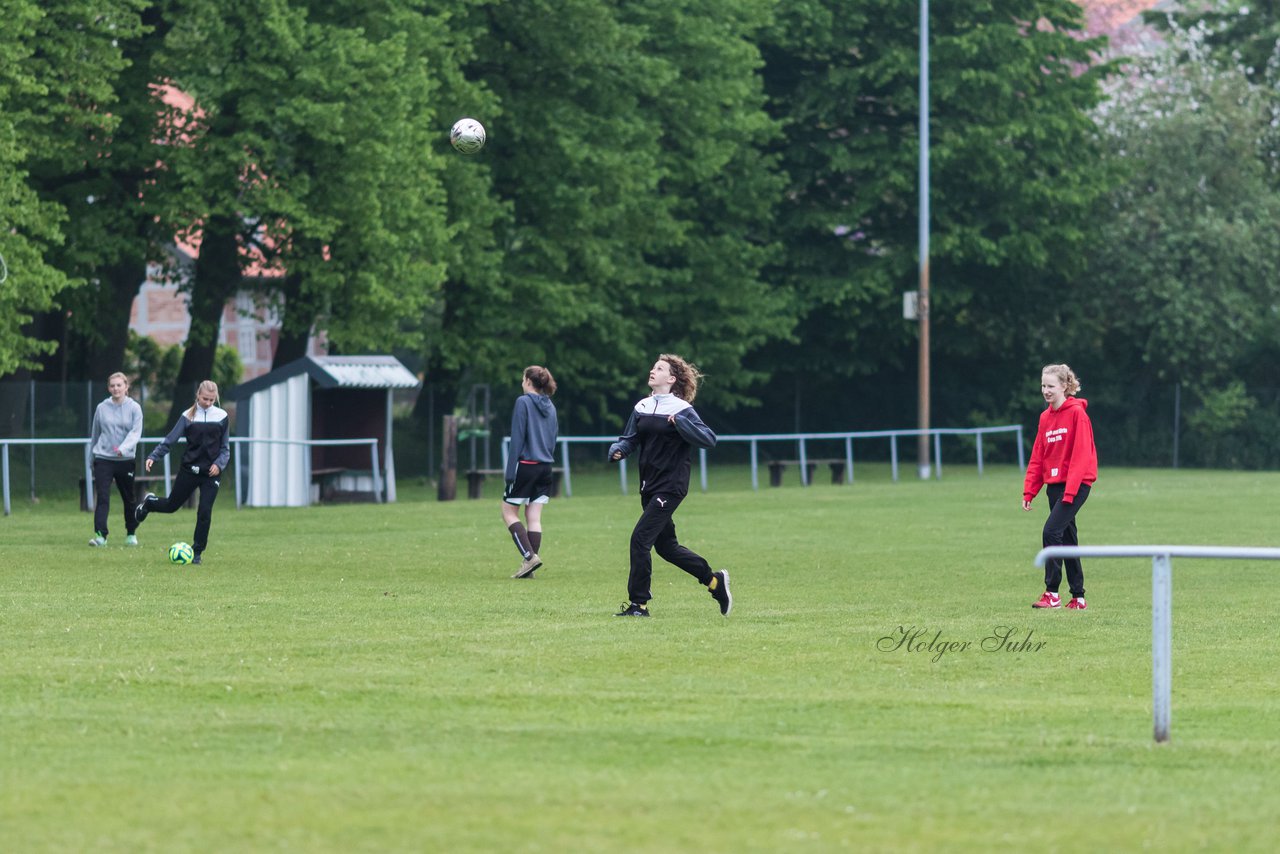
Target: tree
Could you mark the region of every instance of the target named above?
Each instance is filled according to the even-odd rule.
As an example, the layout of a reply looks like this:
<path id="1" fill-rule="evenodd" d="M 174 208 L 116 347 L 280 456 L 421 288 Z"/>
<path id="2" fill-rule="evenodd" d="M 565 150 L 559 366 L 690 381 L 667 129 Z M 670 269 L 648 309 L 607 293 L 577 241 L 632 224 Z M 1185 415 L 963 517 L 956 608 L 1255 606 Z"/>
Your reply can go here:
<path id="1" fill-rule="evenodd" d="M 1174 26 L 1166 49 L 1137 61 L 1101 111 L 1109 159 L 1125 168 L 1127 179 L 1117 185 L 1097 214 L 1103 231 L 1080 291 L 1101 331 L 1099 363 L 1139 384 L 1180 382 L 1204 408 L 1204 415 L 1192 414 L 1191 423 L 1209 432 L 1235 429 L 1230 413 L 1247 412 L 1250 404 L 1232 385 L 1274 331 L 1280 296 L 1280 189 L 1273 177 L 1275 155 L 1271 137 L 1276 105 L 1275 89 L 1254 83 L 1246 67 L 1219 55 L 1200 26 L 1184 30 Z M 1136 396 L 1130 392 L 1124 405 L 1133 408 Z"/>
<path id="2" fill-rule="evenodd" d="M 102 380 L 122 363 L 132 302 L 145 275 L 148 260 L 157 255 L 153 216 L 145 207 L 145 194 L 158 178 L 154 129 L 157 111 L 150 89 L 149 47 L 155 35 L 145 19 L 155 17 L 142 0 L 107 3 L 64 2 L 47 5 L 40 59 L 50 77 L 61 78 L 81 93 L 95 120 L 87 125 L 56 123 L 57 140 L 32 154 L 32 184 L 39 194 L 68 211 L 65 242 L 51 251 L 48 259 L 81 285 L 60 293 L 56 305 L 37 321 L 45 334 L 67 343 L 44 361 L 44 374 L 61 378 Z M 88 51 L 96 60 L 85 64 L 77 58 Z"/>
<path id="3" fill-rule="evenodd" d="M 6 261 L 0 284 L 0 375 L 36 366 L 39 358 L 55 352 L 58 337 L 47 328 L 26 326 L 43 313 L 51 311 L 59 294 L 85 283 L 84 272 L 65 258 L 92 251 L 75 240 L 79 229 L 67 216 L 67 201 L 84 187 L 61 194 L 47 191 L 55 177 L 65 188 L 72 188 L 101 152 L 101 143 L 120 123 L 111 82 L 127 64 L 118 44 L 138 31 L 138 1 L 124 0 L 66 2 L 50 6 L 18 0 L 5 0 L 0 6 L 6 25 L 6 50 L 0 61 L 0 235 L 0 252 Z"/>
<path id="4" fill-rule="evenodd" d="M 438 125 L 431 102 L 439 72 L 428 65 L 425 41 L 441 27 L 397 3 L 354 4 L 177 0 L 166 10 L 172 25 L 157 61 L 177 86 L 196 100 L 192 108 L 175 112 L 166 166 L 172 173 L 176 192 L 166 200 L 165 220 L 201 247 L 192 277 L 181 285 L 190 295 L 192 326 L 177 384 L 186 389 L 210 374 L 223 304 L 243 285 L 250 266 L 277 273 L 254 281 L 271 284 L 265 296 L 283 313 L 286 337 L 296 340 L 314 328 L 325 331 L 336 348 L 388 347 L 413 341 L 417 330 L 401 320 L 418 316 L 432 300 L 444 270 L 439 261 L 448 238 L 439 173 L 441 146 L 430 141 Z M 174 418 L 184 395 L 175 391 Z M 446 54 L 439 36 L 435 50 Z"/>
<path id="5" fill-rule="evenodd" d="M 641 374 L 661 351 L 679 349 L 715 377 L 706 392 L 725 403 L 759 376 L 740 368 L 743 355 L 788 326 L 781 303 L 766 287 L 759 272 L 770 250 L 768 219 L 781 187 L 773 162 L 760 151 L 775 131 L 763 108 L 754 38 L 768 4 L 743 2 L 631 4 L 592 0 L 553 4 L 540 2 L 477 7 L 467 23 L 481 34 L 465 70 L 470 78 L 485 81 L 499 102 L 486 149 L 473 159 L 455 158 L 468 181 L 489 185 L 501 204 L 464 228 L 461 264 L 451 265 L 428 355 L 429 375 L 447 380 L 446 398 L 470 382 L 513 382 L 525 365 L 540 361 L 574 382 L 562 384 L 564 422 L 616 429 L 620 402 L 642 388 Z M 451 205 L 467 202 L 451 193 Z"/>
<path id="6" fill-rule="evenodd" d="M 1103 191 L 1089 111 L 1101 97 L 1099 82 L 1107 67 L 1092 62 L 1101 42 L 1079 39 L 1080 7 L 1064 0 L 993 0 L 968 6 L 963 16 L 935 7 L 930 22 L 933 330 L 939 410 L 965 416 L 973 405 L 973 371 L 981 372 L 996 390 L 1025 368 L 1034 330 L 1051 325 L 1036 306 L 1050 297 L 1084 252 L 1092 203 Z M 791 180 L 777 220 L 787 256 L 771 274 L 786 287 L 802 320 L 792 340 L 761 355 L 785 370 L 770 399 L 778 411 L 806 384 L 828 401 L 847 398 L 852 387 L 877 400 L 875 407 L 829 405 L 826 410 L 848 425 L 850 416 L 905 421 L 914 409 L 915 324 L 902 320 L 900 293 L 917 287 L 919 27 L 914 10 L 883 0 L 858 4 L 806 0 L 782 6 L 763 43 L 766 84 L 774 114 L 788 126 L 778 153 Z M 1003 405 L 1006 394 L 998 390 L 986 406 Z M 894 386 L 911 388 L 895 402 Z"/>

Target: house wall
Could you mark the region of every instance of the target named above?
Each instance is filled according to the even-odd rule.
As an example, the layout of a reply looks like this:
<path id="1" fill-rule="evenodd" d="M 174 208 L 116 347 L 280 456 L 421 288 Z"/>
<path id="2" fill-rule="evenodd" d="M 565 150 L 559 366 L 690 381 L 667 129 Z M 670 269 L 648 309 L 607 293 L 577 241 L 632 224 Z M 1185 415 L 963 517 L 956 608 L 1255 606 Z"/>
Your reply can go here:
<path id="1" fill-rule="evenodd" d="M 271 368 L 279 337 L 280 321 L 276 312 L 255 305 L 252 294 L 242 292 L 224 306 L 219 333 L 219 343 L 233 348 L 239 353 L 244 369 L 242 381 L 247 381 L 267 373 Z M 130 318 L 130 329 L 140 335 L 150 337 L 163 345 L 183 344 L 186 340 L 190 326 L 187 296 L 179 292 L 177 285 L 159 281 L 158 269 L 152 268 L 134 300 Z M 308 355 L 319 356 L 327 354 L 322 340 L 313 336 L 308 346 Z"/>

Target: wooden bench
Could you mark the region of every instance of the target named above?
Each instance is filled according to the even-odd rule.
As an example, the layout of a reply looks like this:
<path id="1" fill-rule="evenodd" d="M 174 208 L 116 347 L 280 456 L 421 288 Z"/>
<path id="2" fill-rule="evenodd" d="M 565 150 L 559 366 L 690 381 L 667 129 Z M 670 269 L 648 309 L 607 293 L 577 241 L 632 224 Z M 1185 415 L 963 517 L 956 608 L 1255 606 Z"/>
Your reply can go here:
<path id="1" fill-rule="evenodd" d="M 146 494 L 163 484 L 165 479 L 163 474 L 143 474 L 134 476 L 134 485 L 135 501 L 140 502 Z M 78 481 L 80 494 L 81 510 L 85 512 L 93 512 L 94 507 L 90 500 L 86 487 L 85 478 L 81 477 Z M 196 508 L 199 492 L 196 489 L 183 505 L 188 508 Z M 119 495 L 113 483 L 112 494 L 118 501 Z"/>
<path id="2" fill-rule="evenodd" d="M 326 468 L 312 468 L 311 473 L 311 480 L 313 484 L 318 484 L 319 501 L 331 501 L 337 498 L 339 494 L 337 483 L 341 475 L 347 472 L 348 468 L 340 467 L 330 467 Z"/>
<path id="3" fill-rule="evenodd" d="M 468 483 L 468 499 L 481 499 L 483 495 L 483 484 L 487 477 L 491 476 L 504 477 L 505 473 L 504 469 L 472 469 L 467 471 L 466 475 Z M 563 476 L 564 468 L 552 468 L 552 485 L 550 497 L 558 497 L 560 493 L 561 483 Z"/>
<path id="4" fill-rule="evenodd" d="M 807 459 L 805 483 L 812 484 L 815 471 L 818 466 L 824 464 L 830 466 L 832 483 L 837 485 L 843 483 L 846 463 L 845 459 Z M 775 460 L 768 463 L 770 478 L 770 485 L 774 487 L 781 487 L 784 470 L 789 466 L 800 466 L 800 460 Z"/>

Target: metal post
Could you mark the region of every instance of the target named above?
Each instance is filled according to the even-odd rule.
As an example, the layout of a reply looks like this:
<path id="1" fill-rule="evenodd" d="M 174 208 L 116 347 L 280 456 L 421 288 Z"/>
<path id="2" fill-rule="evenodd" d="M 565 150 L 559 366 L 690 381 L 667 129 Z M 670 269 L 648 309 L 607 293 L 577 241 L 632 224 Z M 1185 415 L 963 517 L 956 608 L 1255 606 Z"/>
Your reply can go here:
<path id="1" fill-rule="evenodd" d="M 983 434 L 981 430 L 976 433 L 977 445 L 977 471 L 980 478 L 983 474 Z"/>
<path id="2" fill-rule="evenodd" d="M 620 470 L 620 481 L 622 494 L 624 495 L 628 494 L 627 479 L 627 462 L 625 458 L 619 462 Z"/>
<path id="3" fill-rule="evenodd" d="M 758 444 L 756 439 L 752 438 L 750 442 L 751 476 L 752 487 L 753 491 L 758 491 Z"/>
<path id="4" fill-rule="evenodd" d="M 852 437 L 845 438 L 846 475 L 845 480 L 846 484 L 852 484 L 854 480 L 853 464 Z"/>
<path id="5" fill-rule="evenodd" d="M 936 474 L 936 479 L 941 479 L 942 475 L 941 450 L 940 444 L 941 434 L 937 432 L 933 433 L 934 445 L 934 462 Z"/>
<path id="6" fill-rule="evenodd" d="M 1171 558 L 1168 554 L 1153 555 L 1152 594 L 1153 720 L 1155 742 L 1160 743 L 1169 742 L 1171 719 Z"/>
<path id="7" fill-rule="evenodd" d="M 707 452 L 705 448 L 700 448 L 699 451 L 700 478 L 701 482 L 701 488 L 704 493 L 707 492 L 708 487 L 707 474 Z"/>
<path id="8" fill-rule="evenodd" d="M 919 181 L 918 233 L 919 261 L 918 313 L 919 317 L 918 388 L 919 427 L 923 431 L 930 429 L 930 316 L 931 312 L 929 223 L 930 219 L 929 102 L 929 0 L 921 0 L 919 11 L 919 149 L 918 157 Z M 918 439 L 918 470 L 920 479 L 928 479 L 930 470 L 928 435 L 922 432 Z"/>
<path id="9" fill-rule="evenodd" d="M 897 438 L 896 434 L 890 436 L 891 450 L 891 456 L 892 478 L 894 482 L 898 482 L 898 459 Z"/>
<path id="10" fill-rule="evenodd" d="M 563 481 L 564 493 L 566 498 L 571 497 L 572 493 L 571 488 L 569 445 L 568 441 L 560 441 L 563 472 Z M 505 470 L 509 447 L 504 443 L 503 465 Z"/>
<path id="11" fill-rule="evenodd" d="M 1020 470 L 1025 469 L 1024 441 L 1023 432 L 1020 425 L 1017 434 L 1017 443 L 1018 465 Z"/>
<path id="12" fill-rule="evenodd" d="M 3 481 L 3 497 L 4 515 L 7 516 L 11 514 L 11 502 L 9 478 L 9 444 L 0 442 L 0 477 Z"/>
<path id="13" fill-rule="evenodd" d="M 377 439 L 370 442 L 372 471 L 373 487 L 376 503 L 383 503 L 383 497 L 382 492 L 383 488 L 382 479 L 379 469 L 379 457 Z"/>
<path id="14" fill-rule="evenodd" d="M 802 485 L 806 486 L 810 485 L 809 482 L 807 461 L 806 444 L 805 440 L 802 436 L 798 441 L 799 447 L 799 462 Z"/>

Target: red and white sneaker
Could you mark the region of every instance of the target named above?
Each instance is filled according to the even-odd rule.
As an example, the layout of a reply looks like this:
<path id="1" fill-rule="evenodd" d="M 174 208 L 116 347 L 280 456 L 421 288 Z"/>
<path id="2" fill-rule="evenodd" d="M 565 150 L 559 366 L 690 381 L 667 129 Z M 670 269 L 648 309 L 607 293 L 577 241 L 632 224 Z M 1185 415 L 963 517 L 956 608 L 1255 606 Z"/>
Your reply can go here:
<path id="1" fill-rule="evenodd" d="M 1088 607 L 1086 601 L 1083 597 L 1073 597 L 1066 606 L 1068 609 L 1079 610 L 1084 610 Z"/>
<path id="2" fill-rule="evenodd" d="M 1061 603 L 1059 594 L 1046 591 L 1039 600 L 1032 605 L 1033 608 L 1061 608 Z"/>

